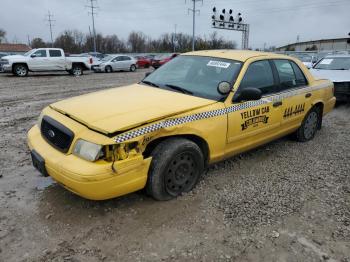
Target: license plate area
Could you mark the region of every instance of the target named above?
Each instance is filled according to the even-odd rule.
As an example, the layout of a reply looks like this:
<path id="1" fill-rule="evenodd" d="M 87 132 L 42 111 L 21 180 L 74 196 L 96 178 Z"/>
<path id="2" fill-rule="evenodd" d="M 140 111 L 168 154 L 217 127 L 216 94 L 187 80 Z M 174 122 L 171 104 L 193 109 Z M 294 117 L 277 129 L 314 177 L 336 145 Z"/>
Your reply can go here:
<path id="1" fill-rule="evenodd" d="M 49 176 L 48 175 L 45 165 L 45 160 L 34 150 L 32 150 L 31 153 L 32 163 L 35 168 L 45 177 Z"/>

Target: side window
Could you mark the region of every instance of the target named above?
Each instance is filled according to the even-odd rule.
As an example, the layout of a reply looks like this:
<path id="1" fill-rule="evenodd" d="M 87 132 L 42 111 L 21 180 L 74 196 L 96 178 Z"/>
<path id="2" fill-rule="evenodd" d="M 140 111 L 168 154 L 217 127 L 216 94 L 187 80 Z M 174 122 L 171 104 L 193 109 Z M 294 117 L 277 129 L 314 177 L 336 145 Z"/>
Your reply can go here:
<path id="1" fill-rule="evenodd" d="M 114 59 L 116 62 L 123 61 L 123 57 L 121 56 L 119 56 Z"/>
<path id="2" fill-rule="evenodd" d="M 123 59 L 123 61 L 127 61 L 132 59 L 131 58 L 127 56 L 124 56 Z"/>
<path id="3" fill-rule="evenodd" d="M 34 55 L 36 55 L 36 57 L 47 57 L 46 50 L 39 50 L 35 52 Z"/>
<path id="4" fill-rule="evenodd" d="M 49 53 L 50 57 L 61 57 L 62 55 L 60 50 L 49 50 Z"/>
<path id="5" fill-rule="evenodd" d="M 258 61 L 251 64 L 245 74 L 240 84 L 239 90 L 241 91 L 242 89 L 251 87 L 252 88 L 257 88 L 261 90 L 263 95 L 273 93 L 275 90 L 273 73 L 269 62 L 270 61 L 264 60 L 260 61 Z"/>
<path id="6" fill-rule="evenodd" d="M 280 89 L 281 91 L 297 87 L 297 82 L 295 74 L 291 63 L 287 60 L 274 60 L 274 63 L 276 67 L 279 76 L 280 84 Z"/>
<path id="7" fill-rule="evenodd" d="M 308 84 L 306 78 L 304 74 L 297 64 L 291 61 L 290 62 L 292 65 L 296 78 L 296 82 L 297 86 L 304 86 Z"/>

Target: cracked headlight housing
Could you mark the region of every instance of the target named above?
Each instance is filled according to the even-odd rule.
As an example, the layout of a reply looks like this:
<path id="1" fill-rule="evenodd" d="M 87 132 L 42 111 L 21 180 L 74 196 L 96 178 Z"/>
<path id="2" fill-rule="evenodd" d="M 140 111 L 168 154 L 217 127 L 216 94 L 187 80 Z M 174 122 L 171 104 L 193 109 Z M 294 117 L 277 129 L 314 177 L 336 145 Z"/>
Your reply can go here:
<path id="1" fill-rule="evenodd" d="M 99 145 L 79 138 L 75 144 L 73 151 L 73 154 L 86 160 L 93 162 L 97 160 L 102 156 L 103 156 L 102 147 L 102 145 Z"/>

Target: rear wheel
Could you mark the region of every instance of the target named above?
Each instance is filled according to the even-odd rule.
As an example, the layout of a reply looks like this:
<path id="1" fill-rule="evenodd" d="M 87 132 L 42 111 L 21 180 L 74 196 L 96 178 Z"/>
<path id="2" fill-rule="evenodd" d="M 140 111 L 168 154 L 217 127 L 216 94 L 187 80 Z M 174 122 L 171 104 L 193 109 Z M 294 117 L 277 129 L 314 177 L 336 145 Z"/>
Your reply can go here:
<path id="1" fill-rule="evenodd" d="M 77 64 L 73 64 L 72 69 L 70 71 L 71 74 L 75 76 L 79 76 L 83 75 L 83 69 L 81 65 Z"/>
<path id="2" fill-rule="evenodd" d="M 135 65 L 131 65 L 130 67 L 130 71 L 133 72 L 137 71 L 136 70 L 136 66 Z"/>
<path id="3" fill-rule="evenodd" d="M 106 66 L 105 71 L 107 73 L 111 73 L 113 71 L 111 66 Z"/>
<path id="4" fill-rule="evenodd" d="M 295 133 L 295 137 L 297 141 L 301 142 L 305 142 L 313 139 L 322 120 L 321 112 L 319 108 L 317 107 L 312 107 L 305 117 L 303 121 L 301 126 L 299 128 Z"/>
<path id="5" fill-rule="evenodd" d="M 28 67 L 26 65 L 22 64 L 17 64 L 19 65 L 14 65 L 13 72 L 16 76 L 20 77 L 24 77 L 28 75 Z"/>
<path id="6" fill-rule="evenodd" d="M 171 138 L 160 143 L 151 153 L 152 161 L 148 176 L 148 181 L 146 187 L 147 193 L 157 200 L 169 200 L 178 196 L 183 193 L 191 191 L 195 186 L 204 170 L 204 158 L 201 149 L 192 141 L 182 138 Z"/>

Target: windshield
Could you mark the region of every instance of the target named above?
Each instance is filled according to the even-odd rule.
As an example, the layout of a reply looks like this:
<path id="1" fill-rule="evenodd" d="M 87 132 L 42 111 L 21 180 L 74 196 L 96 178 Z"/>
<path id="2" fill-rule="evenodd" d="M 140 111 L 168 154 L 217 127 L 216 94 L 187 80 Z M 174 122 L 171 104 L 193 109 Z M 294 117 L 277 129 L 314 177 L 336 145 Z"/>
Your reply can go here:
<path id="1" fill-rule="evenodd" d="M 33 49 L 23 54 L 23 56 L 28 56 L 32 54 L 34 52 L 36 52 L 34 51 L 38 49 Z"/>
<path id="2" fill-rule="evenodd" d="M 317 63 L 317 65 L 313 68 L 317 69 L 332 70 L 349 70 L 350 68 L 350 57 L 325 57 Z"/>
<path id="3" fill-rule="evenodd" d="M 218 101 L 226 97 L 217 91 L 218 84 L 224 81 L 229 82 L 233 86 L 242 65 L 242 62 L 220 58 L 196 56 L 178 56 L 155 71 L 143 80 L 144 83 L 170 90 L 183 89 L 184 93 L 193 95 Z"/>
<path id="4" fill-rule="evenodd" d="M 108 55 L 102 59 L 100 60 L 105 62 L 107 61 L 110 61 L 113 57 L 113 56 Z"/>

